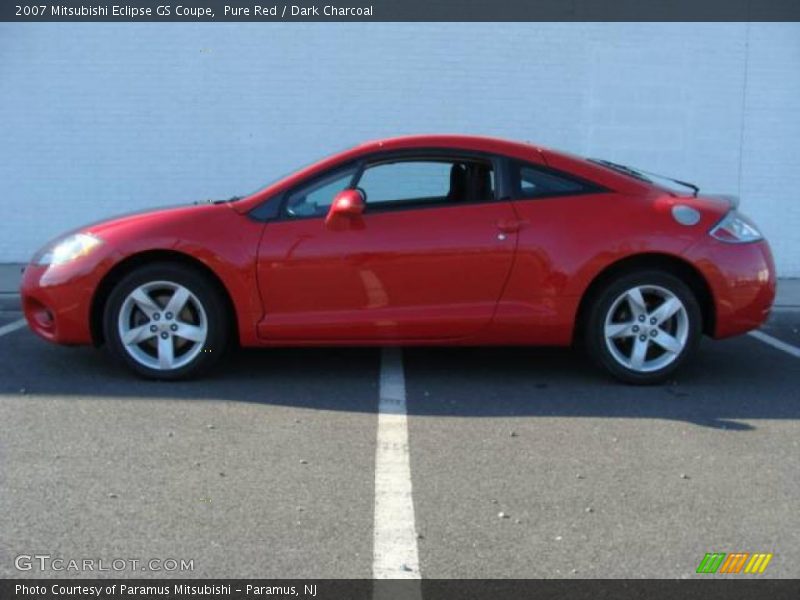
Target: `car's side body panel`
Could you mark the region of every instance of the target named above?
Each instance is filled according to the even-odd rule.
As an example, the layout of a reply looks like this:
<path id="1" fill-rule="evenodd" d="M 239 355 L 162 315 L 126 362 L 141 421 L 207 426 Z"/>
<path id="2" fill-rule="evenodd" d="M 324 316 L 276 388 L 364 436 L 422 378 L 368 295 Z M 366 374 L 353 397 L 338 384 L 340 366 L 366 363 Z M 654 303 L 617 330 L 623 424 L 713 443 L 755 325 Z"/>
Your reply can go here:
<path id="1" fill-rule="evenodd" d="M 699 272 L 712 294 L 715 318 L 712 334 L 720 338 L 750 330 L 765 321 L 775 293 L 775 269 L 767 243 L 724 244 L 706 234 L 728 208 L 722 201 L 682 196 L 573 156 L 526 144 L 469 136 L 415 136 L 366 143 L 306 168 L 249 197 L 230 204 L 193 206 L 132 216 L 82 228 L 98 235 L 105 243 L 91 255 L 60 266 L 28 266 L 22 282 L 23 307 L 32 330 L 50 341 L 73 344 L 92 343 L 90 314 L 101 281 L 127 261 L 148 252 L 173 252 L 200 262 L 215 274 L 231 298 L 242 346 L 405 344 L 532 344 L 565 345 L 571 343 L 580 300 L 596 277 L 621 260 L 648 253 L 680 258 Z M 322 218 L 261 220 L 255 213 L 266 205 L 275 216 L 286 191 L 334 167 L 378 154 L 430 148 L 473 152 L 545 166 L 596 184 L 602 191 L 570 196 L 530 199 L 508 196 L 488 202 L 366 213 L 341 230 L 326 229 Z M 676 203 L 693 205 L 703 217 L 693 226 L 680 225 L 669 214 Z M 502 222 L 519 222 L 519 230 L 499 228 Z"/>
<path id="2" fill-rule="evenodd" d="M 258 261 L 258 276 L 266 313 L 257 330 L 265 341 L 292 340 L 320 341 L 421 340 L 444 340 L 468 337 L 488 326 L 511 269 L 516 241 L 513 236 L 498 236 L 497 223 L 516 217 L 509 202 L 482 203 L 365 214 L 343 231 L 327 229 L 322 218 L 283 220 L 269 223 L 265 230 Z"/>

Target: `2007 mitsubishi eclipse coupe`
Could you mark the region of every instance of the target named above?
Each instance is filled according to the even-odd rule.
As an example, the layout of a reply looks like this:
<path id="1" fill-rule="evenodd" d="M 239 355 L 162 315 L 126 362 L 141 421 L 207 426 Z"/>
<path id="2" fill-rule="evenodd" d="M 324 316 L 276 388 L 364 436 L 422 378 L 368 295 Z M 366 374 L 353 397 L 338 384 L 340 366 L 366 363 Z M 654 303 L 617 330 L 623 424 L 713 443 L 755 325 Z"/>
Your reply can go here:
<path id="1" fill-rule="evenodd" d="M 674 180 L 672 186 L 642 171 L 605 161 L 586 159 L 527 144 L 472 136 L 426 135 L 369 142 L 315 163 L 248 196 L 121 217 L 79 229 L 44 246 L 25 269 L 22 286 L 23 309 L 30 328 L 45 339 L 62 344 L 104 344 L 137 374 L 154 379 L 176 379 L 203 373 L 230 346 L 417 345 L 584 345 L 596 362 L 623 382 L 651 383 L 663 380 L 688 360 L 702 333 L 720 339 L 756 328 L 766 320 L 775 294 L 775 272 L 770 249 L 755 225 L 728 198 L 699 195 L 695 186 Z"/>

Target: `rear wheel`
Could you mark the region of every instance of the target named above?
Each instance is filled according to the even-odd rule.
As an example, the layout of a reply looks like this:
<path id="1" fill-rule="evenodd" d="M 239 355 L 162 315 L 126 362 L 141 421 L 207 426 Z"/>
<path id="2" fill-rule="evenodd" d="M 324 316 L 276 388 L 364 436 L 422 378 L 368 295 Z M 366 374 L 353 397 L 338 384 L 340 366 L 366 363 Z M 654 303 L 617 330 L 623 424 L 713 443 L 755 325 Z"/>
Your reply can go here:
<path id="1" fill-rule="evenodd" d="M 182 265 L 170 263 L 158 263 L 141 267 L 125 277 L 115 286 L 106 304 L 104 319 L 105 337 L 112 352 L 138 374 L 147 378 L 169 380 L 194 376 L 208 368 L 221 356 L 228 342 L 228 317 L 225 306 L 216 287 L 200 272 Z"/>
<path id="2" fill-rule="evenodd" d="M 693 292 L 682 280 L 668 273 L 657 271 L 650 271 L 630 274 L 613 281 L 597 294 L 590 310 L 586 331 L 586 342 L 589 352 L 596 362 L 617 378 L 628 383 L 651 384 L 663 381 L 684 363 L 696 347 L 702 331 L 701 312 Z"/>

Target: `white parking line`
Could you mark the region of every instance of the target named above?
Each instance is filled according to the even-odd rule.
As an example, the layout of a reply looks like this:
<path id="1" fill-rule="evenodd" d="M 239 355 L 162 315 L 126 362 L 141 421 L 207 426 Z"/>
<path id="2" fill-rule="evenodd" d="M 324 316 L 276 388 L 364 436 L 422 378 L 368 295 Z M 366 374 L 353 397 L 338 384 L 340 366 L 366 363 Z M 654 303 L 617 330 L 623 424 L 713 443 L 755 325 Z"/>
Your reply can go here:
<path id="1" fill-rule="evenodd" d="M 800 358 L 800 348 L 795 347 L 763 332 L 755 330 L 750 332 L 749 335 L 773 347 L 789 354 L 796 358 Z"/>
<path id="2" fill-rule="evenodd" d="M 20 319 L 0 327 L 0 336 L 6 335 L 23 327 L 27 324 L 25 319 Z"/>
<path id="3" fill-rule="evenodd" d="M 771 312 L 800 312 L 800 306 L 786 305 L 781 306 L 774 306 L 771 308 Z"/>
<path id="4" fill-rule="evenodd" d="M 420 579 L 420 575 L 409 456 L 405 384 L 401 350 L 397 348 L 386 348 L 382 350 L 381 362 L 375 476 L 375 490 L 373 564 L 373 578 L 378 579 Z M 414 596 L 421 598 L 421 594 Z"/>

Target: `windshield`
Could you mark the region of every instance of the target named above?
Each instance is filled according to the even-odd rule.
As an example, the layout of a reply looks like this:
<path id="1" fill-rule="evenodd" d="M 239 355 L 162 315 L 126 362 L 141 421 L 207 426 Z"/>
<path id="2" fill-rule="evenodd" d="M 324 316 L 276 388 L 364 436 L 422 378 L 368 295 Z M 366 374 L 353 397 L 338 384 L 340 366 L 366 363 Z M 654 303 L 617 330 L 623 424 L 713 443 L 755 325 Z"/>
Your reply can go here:
<path id="1" fill-rule="evenodd" d="M 277 177 L 273 177 L 268 183 L 260 185 L 259 187 L 246 193 L 234 196 L 229 199 L 229 201 L 234 201 L 254 195 L 279 182 L 293 173 L 314 163 L 310 162 L 297 169 L 293 169 L 290 171 L 284 173 Z"/>
<path id="2" fill-rule="evenodd" d="M 271 179 L 268 183 L 260 185 L 258 188 L 247 193 L 238 195 L 232 197 L 227 201 L 234 201 L 254 195 L 268 188 L 293 174 L 305 169 L 323 160 L 329 156 L 334 156 L 349 148 L 349 147 L 336 152 L 330 153 L 327 155 L 305 163 L 302 165 Z"/>
<path id="3" fill-rule="evenodd" d="M 690 183 L 644 170 L 601 159 L 587 159 L 591 162 L 623 174 L 638 180 L 653 184 L 665 184 L 668 189 L 676 190 L 676 186 L 691 189 L 696 196 L 700 189 L 695 185 Z"/>

